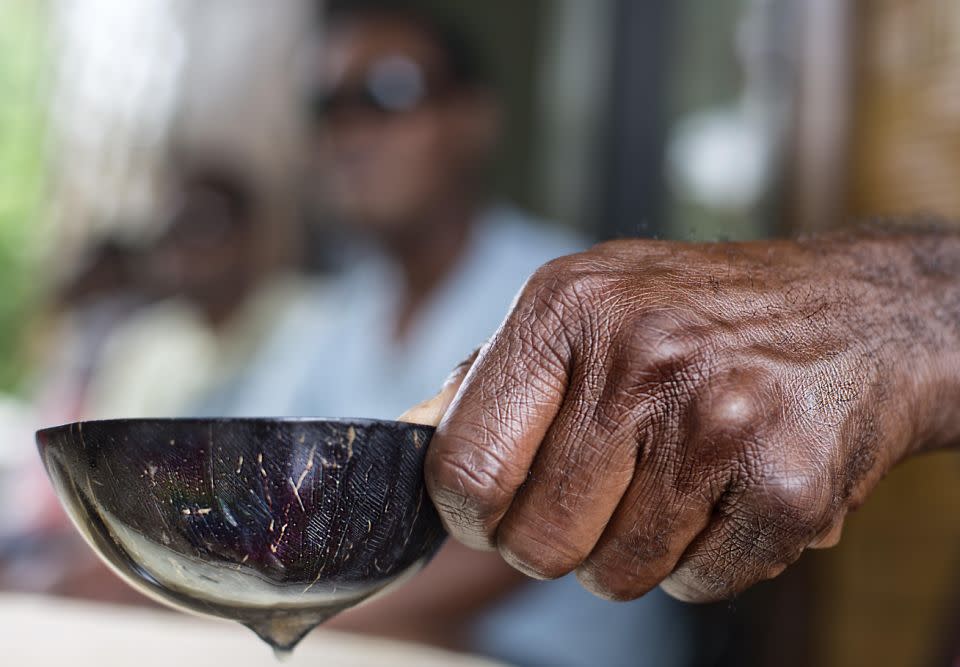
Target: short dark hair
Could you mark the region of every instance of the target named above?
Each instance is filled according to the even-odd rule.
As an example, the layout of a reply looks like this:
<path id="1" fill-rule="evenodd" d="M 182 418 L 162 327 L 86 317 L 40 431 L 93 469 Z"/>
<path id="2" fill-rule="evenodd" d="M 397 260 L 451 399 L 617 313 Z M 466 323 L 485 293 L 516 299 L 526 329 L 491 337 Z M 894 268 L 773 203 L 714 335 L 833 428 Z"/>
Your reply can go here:
<path id="1" fill-rule="evenodd" d="M 371 19 L 396 21 L 418 30 L 441 52 L 453 84 L 469 87 L 490 87 L 493 83 L 488 69 L 473 38 L 467 31 L 447 17 L 439 15 L 411 2 L 402 0 L 332 0 L 320 3 L 322 17 L 325 23 L 332 24 L 341 21 Z"/>

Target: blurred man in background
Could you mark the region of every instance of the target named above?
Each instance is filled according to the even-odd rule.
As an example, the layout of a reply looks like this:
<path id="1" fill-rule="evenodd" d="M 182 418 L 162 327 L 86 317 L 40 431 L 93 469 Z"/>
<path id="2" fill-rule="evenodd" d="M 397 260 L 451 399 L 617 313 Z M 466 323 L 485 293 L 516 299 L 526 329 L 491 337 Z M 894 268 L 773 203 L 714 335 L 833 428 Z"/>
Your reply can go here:
<path id="1" fill-rule="evenodd" d="M 209 402 L 207 412 L 237 415 L 317 415 L 392 418 L 433 392 L 465 350 L 478 346 L 496 327 L 507 305 L 529 274 L 544 262 L 583 247 L 583 241 L 545 226 L 512 207 L 490 204 L 484 188 L 484 168 L 497 146 L 500 115 L 497 96 L 478 58 L 461 34 L 431 17 L 388 3 L 353 3 L 335 7 L 326 16 L 322 53 L 312 62 L 310 108 L 315 125 L 316 182 L 332 214 L 358 241 L 341 255 L 346 272 L 286 317 L 244 380 Z M 451 542 L 417 581 L 401 591 L 339 618 L 333 626 L 483 651 L 516 663 L 562 665 L 617 664 L 630 655 L 631 664 L 675 665 L 689 645 L 664 596 L 657 593 L 630 605 L 617 606 L 593 599 L 568 580 L 530 585 L 495 555 L 472 552 Z"/>
<path id="2" fill-rule="evenodd" d="M 270 229 L 263 214 L 260 198 L 252 181 L 222 160 L 198 158 L 183 163 L 178 171 L 167 226 L 140 262 L 141 281 L 157 302 L 128 319 L 104 344 L 104 353 L 90 387 L 86 416 L 103 418 L 183 414 L 215 386 L 219 386 L 246 366 L 276 317 L 297 293 L 297 283 L 280 273 L 269 271 L 263 248 Z"/>

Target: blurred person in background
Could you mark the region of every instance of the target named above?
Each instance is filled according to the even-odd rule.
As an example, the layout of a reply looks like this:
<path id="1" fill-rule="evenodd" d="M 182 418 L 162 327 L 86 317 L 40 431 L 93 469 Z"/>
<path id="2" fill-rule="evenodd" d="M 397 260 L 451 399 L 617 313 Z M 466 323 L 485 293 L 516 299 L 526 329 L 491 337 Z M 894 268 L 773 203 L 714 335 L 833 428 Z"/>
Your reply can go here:
<path id="1" fill-rule="evenodd" d="M 90 385 L 86 416 L 98 418 L 181 415 L 201 397 L 245 366 L 263 339 L 273 319 L 297 294 L 297 281 L 286 275 L 268 274 L 262 251 L 269 226 L 263 221 L 261 204 L 253 183 L 231 166 L 201 160 L 185 166 L 179 174 L 168 224 L 141 264 L 142 278 L 158 301 L 121 324 L 104 344 L 104 353 Z"/>
<path id="2" fill-rule="evenodd" d="M 584 247 L 584 241 L 547 226 L 509 205 L 491 203 L 484 188 L 484 170 L 498 143 L 500 112 L 497 95 L 473 48 L 458 31 L 433 17 L 392 2 L 338 4 L 327 13 L 321 52 L 313 62 L 310 107 L 315 123 L 315 181 L 333 215 L 357 241 L 343 252 L 344 273 L 287 315 L 244 378 L 208 401 L 204 412 L 230 415 L 357 416 L 391 419 L 434 391 L 465 350 L 481 345 L 529 274 L 546 261 Z M 418 579 L 404 589 L 331 621 L 331 627 L 388 635 L 479 651 L 519 664 L 579 665 L 596 664 L 681 664 L 690 643 L 676 606 L 658 591 L 630 605 L 613 605 L 591 597 L 572 580 L 530 584 L 496 555 L 474 552 L 451 541 Z"/>

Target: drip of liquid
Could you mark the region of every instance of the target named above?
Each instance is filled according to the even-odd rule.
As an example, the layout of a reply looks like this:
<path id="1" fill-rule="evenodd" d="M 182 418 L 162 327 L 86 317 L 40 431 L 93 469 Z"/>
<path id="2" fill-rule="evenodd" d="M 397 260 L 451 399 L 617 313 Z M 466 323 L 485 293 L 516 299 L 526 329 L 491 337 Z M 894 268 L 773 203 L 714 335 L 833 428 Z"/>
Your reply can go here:
<path id="1" fill-rule="evenodd" d="M 252 621 L 248 610 L 238 609 L 232 618 L 241 622 L 254 632 L 262 640 L 272 648 L 276 657 L 280 659 L 286 658 L 303 638 L 318 625 L 343 609 L 342 605 L 333 609 L 327 610 L 319 610 L 315 608 L 301 611 L 285 611 L 267 615 L 266 611 L 261 620 Z"/>

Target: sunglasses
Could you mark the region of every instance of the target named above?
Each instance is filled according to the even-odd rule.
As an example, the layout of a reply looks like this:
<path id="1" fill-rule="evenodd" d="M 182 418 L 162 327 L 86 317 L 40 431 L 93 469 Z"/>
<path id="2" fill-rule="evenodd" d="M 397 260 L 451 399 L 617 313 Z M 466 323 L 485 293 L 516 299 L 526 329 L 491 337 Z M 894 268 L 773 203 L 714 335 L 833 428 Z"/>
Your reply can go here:
<path id="1" fill-rule="evenodd" d="M 390 56 L 373 63 L 358 81 L 344 84 L 332 90 L 314 92 L 308 101 L 310 114 L 315 121 L 327 121 L 335 119 L 345 119 L 355 115 L 373 115 L 384 116 L 397 115 L 414 111 L 440 96 L 444 91 L 442 86 L 428 86 L 426 74 L 421 66 L 408 58 L 400 56 Z"/>

